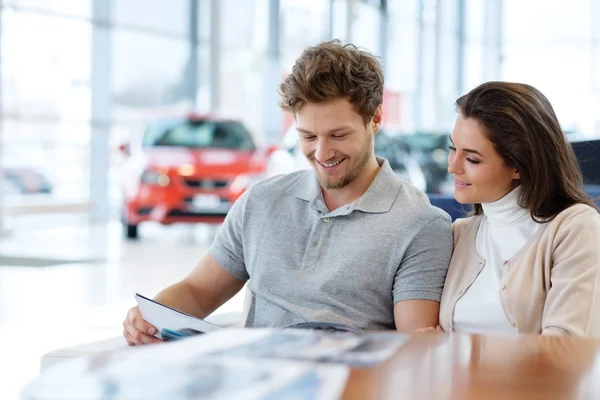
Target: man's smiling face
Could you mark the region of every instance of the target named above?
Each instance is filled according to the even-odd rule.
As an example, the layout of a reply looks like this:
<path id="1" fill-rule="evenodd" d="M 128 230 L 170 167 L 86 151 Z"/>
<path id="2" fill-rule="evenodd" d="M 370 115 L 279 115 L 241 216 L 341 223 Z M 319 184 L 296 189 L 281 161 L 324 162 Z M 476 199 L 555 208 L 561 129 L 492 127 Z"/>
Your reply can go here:
<path id="1" fill-rule="evenodd" d="M 354 109 L 351 103 L 346 99 L 338 99 L 328 103 L 308 103 L 302 106 L 296 114 L 296 124 L 298 133 L 300 137 L 300 149 L 312 164 L 321 187 L 326 190 L 340 189 L 346 187 L 358 178 L 371 157 L 375 157 L 373 148 L 374 132 L 372 121 L 365 125 L 363 118 Z"/>

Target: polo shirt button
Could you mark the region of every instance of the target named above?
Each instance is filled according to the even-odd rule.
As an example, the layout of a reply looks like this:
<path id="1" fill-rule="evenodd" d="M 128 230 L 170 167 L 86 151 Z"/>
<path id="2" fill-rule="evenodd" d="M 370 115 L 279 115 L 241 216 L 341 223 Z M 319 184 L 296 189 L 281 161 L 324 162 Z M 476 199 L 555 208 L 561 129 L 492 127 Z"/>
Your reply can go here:
<path id="1" fill-rule="evenodd" d="M 504 290 L 506 287 L 506 285 L 502 284 L 500 287 L 501 290 Z"/>
<path id="2" fill-rule="evenodd" d="M 323 217 L 323 221 L 327 223 L 328 221 L 329 223 L 329 217 L 325 217 L 324 219 Z"/>

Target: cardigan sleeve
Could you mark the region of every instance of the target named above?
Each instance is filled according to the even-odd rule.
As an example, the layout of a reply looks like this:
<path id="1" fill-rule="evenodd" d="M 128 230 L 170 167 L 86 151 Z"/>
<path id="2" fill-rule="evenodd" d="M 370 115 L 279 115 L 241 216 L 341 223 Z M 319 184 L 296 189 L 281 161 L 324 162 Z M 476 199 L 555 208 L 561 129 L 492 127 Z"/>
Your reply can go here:
<path id="1" fill-rule="evenodd" d="M 550 287 L 547 293 L 542 319 L 542 334 L 546 335 L 567 334 L 579 336 L 589 336 L 600 337 L 600 216 L 596 210 L 588 207 L 585 211 L 581 212 L 566 219 L 557 227 L 552 255 L 550 274 Z"/>

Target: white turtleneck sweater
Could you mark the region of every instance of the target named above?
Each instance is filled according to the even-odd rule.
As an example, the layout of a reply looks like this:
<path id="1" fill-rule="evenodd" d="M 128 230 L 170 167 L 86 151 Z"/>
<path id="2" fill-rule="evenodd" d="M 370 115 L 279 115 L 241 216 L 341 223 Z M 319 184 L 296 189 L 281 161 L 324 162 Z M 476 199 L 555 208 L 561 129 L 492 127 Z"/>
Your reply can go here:
<path id="1" fill-rule="evenodd" d="M 515 255 L 522 247 L 526 246 L 541 226 L 532 219 L 528 209 L 523 208 L 518 205 L 518 197 L 520 193 L 520 187 L 518 187 L 496 202 L 482 204 L 484 215 L 481 221 L 476 237 L 476 252 L 486 261 L 484 267 L 474 282 L 456 304 L 453 316 L 454 320 L 454 330 L 458 332 L 473 333 L 503 333 L 516 334 L 517 332 L 508 319 L 503 309 L 500 298 L 501 265 Z"/>

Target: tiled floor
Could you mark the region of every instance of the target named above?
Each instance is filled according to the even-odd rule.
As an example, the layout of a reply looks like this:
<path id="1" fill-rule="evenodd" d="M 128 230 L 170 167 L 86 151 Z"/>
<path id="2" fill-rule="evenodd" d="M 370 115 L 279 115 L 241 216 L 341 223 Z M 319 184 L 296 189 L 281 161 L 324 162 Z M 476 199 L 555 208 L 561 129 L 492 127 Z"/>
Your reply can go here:
<path id="1" fill-rule="evenodd" d="M 121 324 L 127 309 L 134 305 L 133 293 L 138 292 L 150 296 L 188 273 L 206 252 L 217 228 L 202 226 L 181 226 L 163 227 L 155 225 L 142 226 L 140 242 L 123 241 L 120 225 L 116 220 L 102 226 L 91 226 L 83 219 L 53 218 L 43 222 L 21 223 L 5 237 L 0 238 L 0 256 L 53 258 L 79 262 L 64 265 L 44 267 L 0 266 L 0 399 L 17 399 L 23 385 L 38 375 L 40 356 L 58 348 L 115 336 L 121 334 Z M 221 308 L 220 312 L 241 311 L 243 300 L 242 292 Z"/>

